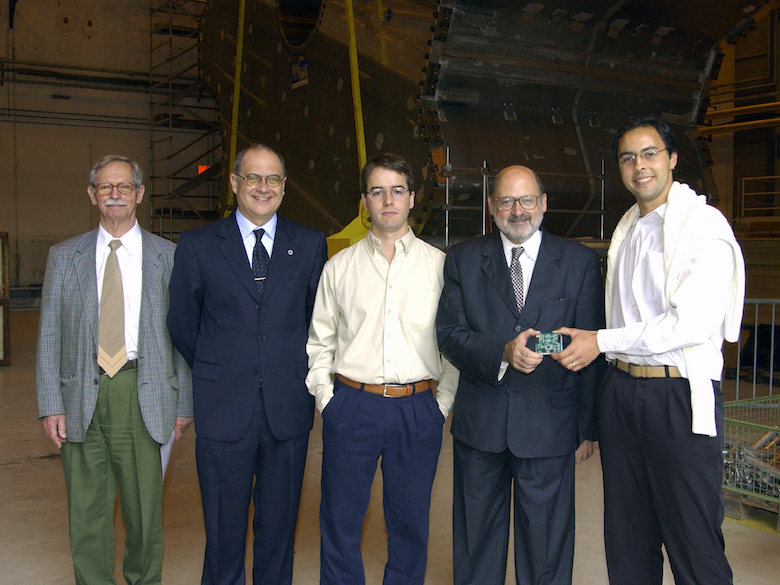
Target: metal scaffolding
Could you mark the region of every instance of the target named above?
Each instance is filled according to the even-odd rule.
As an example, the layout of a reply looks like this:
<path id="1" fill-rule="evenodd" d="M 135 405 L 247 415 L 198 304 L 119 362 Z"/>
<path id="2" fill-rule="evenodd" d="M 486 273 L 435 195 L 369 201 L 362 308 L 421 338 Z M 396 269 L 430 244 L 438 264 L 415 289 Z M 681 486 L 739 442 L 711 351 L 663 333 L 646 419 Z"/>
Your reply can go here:
<path id="1" fill-rule="evenodd" d="M 150 228 L 152 232 L 175 241 L 181 232 L 216 218 L 218 214 L 218 179 L 221 173 L 222 143 L 217 105 L 198 73 L 198 49 L 200 20 L 207 7 L 206 0 L 150 0 L 150 63 L 149 74 L 150 118 L 150 171 L 149 178 Z"/>

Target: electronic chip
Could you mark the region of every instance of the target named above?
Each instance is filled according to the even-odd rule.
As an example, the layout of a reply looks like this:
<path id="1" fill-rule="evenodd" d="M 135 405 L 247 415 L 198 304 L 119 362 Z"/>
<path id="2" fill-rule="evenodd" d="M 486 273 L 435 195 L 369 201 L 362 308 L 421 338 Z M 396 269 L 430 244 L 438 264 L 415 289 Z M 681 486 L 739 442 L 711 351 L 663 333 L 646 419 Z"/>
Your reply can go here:
<path id="1" fill-rule="evenodd" d="M 561 352 L 563 348 L 562 333 L 541 333 L 535 337 L 537 337 L 536 352 L 545 355 Z"/>

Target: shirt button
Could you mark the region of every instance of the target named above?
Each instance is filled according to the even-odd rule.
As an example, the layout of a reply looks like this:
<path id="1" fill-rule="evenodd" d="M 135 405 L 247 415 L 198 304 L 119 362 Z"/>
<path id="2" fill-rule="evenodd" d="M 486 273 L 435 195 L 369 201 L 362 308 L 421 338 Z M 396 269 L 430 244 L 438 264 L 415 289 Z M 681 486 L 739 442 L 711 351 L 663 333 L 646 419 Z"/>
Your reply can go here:
<path id="1" fill-rule="evenodd" d="M 253 375 L 257 375 L 259 374 L 259 370 L 256 368 L 252 370 Z"/>
<path id="2" fill-rule="evenodd" d="M 265 340 L 266 337 L 264 335 L 260 335 L 259 334 L 258 339 L 262 341 Z"/>
<path id="3" fill-rule="evenodd" d="M 98 379 L 93 379 L 93 385 L 98 385 L 99 382 Z"/>
<path id="4" fill-rule="evenodd" d="M 521 332 L 522 331 L 522 327 L 520 325 L 518 325 L 513 329 L 517 332 Z"/>

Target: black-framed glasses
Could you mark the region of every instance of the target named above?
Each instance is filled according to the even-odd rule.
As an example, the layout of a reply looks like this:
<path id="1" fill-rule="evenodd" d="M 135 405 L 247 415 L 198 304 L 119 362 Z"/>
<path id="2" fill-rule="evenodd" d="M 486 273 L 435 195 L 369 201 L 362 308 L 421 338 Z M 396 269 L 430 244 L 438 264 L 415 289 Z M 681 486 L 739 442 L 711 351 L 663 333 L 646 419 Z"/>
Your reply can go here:
<path id="1" fill-rule="evenodd" d="M 519 203 L 522 208 L 526 210 L 532 210 L 537 206 L 540 195 L 525 195 L 515 198 L 506 196 L 493 198 L 499 210 L 504 211 L 509 211 L 513 209 L 516 203 Z"/>
<path id="2" fill-rule="evenodd" d="M 250 174 L 245 177 L 234 173 L 235 176 L 244 180 L 249 187 L 255 187 L 264 181 L 269 188 L 276 188 L 284 181 L 284 177 L 274 174 L 266 176 L 262 176 L 255 174 Z"/>
<path id="3" fill-rule="evenodd" d="M 620 165 L 625 165 L 635 163 L 637 156 L 646 162 L 652 162 L 658 154 L 667 150 L 666 148 L 662 149 L 651 148 L 643 151 L 638 154 L 624 154 L 617 158 Z"/>
<path id="4" fill-rule="evenodd" d="M 118 190 L 120 194 L 127 195 L 132 193 L 136 188 L 134 184 L 125 182 L 127 183 L 114 184 L 110 183 L 102 183 L 98 184 L 94 187 L 97 192 L 102 195 L 110 195 L 115 187 Z"/>
<path id="5" fill-rule="evenodd" d="M 409 193 L 409 189 L 403 187 L 397 186 L 390 189 L 389 192 L 394 199 L 399 199 L 403 197 L 408 193 Z M 382 188 L 375 188 L 368 191 L 367 195 L 375 200 L 381 200 L 385 198 L 387 191 Z"/>

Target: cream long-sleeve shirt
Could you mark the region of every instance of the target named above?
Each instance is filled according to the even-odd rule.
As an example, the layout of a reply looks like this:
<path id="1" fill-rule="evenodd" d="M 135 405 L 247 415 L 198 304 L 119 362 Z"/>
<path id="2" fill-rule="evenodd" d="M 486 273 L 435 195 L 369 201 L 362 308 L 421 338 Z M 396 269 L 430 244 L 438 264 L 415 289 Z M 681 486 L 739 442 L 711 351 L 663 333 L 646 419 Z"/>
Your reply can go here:
<path id="1" fill-rule="evenodd" d="M 356 381 L 372 384 L 407 383 L 430 379 L 439 380 L 436 397 L 441 413 L 446 417 L 453 404 L 459 377 L 459 371 L 440 355 L 436 338 L 435 319 L 443 283 L 444 252 L 418 239 L 410 228 L 408 233 L 396 242 L 394 259 L 389 263 L 381 248 L 381 242 L 370 232 L 364 239 L 337 254 L 326 263 L 319 282 L 307 344 L 309 367 L 306 383 L 321 413 L 333 396 L 333 374 L 337 373 Z"/>

